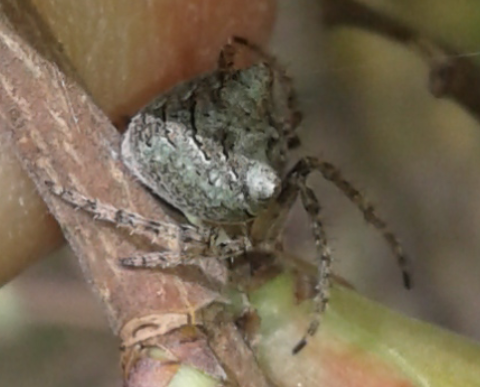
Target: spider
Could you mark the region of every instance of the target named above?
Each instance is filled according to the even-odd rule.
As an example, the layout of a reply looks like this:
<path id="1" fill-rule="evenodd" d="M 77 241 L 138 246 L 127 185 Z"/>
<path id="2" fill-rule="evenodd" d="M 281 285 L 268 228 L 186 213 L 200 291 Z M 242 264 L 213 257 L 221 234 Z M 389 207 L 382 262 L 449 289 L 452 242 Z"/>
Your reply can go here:
<path id="1" fill-rule="evenodd" d="M 404 285 L 409 289 L 411 284 L 408 261 L 396 237 L 358 190 L 345 180 L 334 165 L 315 157 L 305 157 L 298 161 L 292 169 L 286 172 L 289 150 L 298 143 L 296 131 L 301 119 L 291 79 L 274 57 L 255 44 L 235 35 L 220 51 L 217 70 L 180 84 L 156 98 L 133 117 L 123 138 L 121 149 L 122 159 L 129 171 L 160 198 L 182 212 L 188 218 L 189 224 L 176 225 L 146 218 L 140 215 L 102 203 L 51 183 L 52 192 L 71 204 L 93 214 L 97 218 L 154 238 L 161 234 L 178 238 L 182 242 L 179 251 L 160 251 L 121 258 L 119 263 L 126 267 L 149 268 L 165 268 L 188 264 L 202 257 L 230 258 L 252 251 L 275 252 L 288 213 L 299 195 L 310 222 L 317 250 L 318 281 L 315 289 L 313 317 L 305 333 L 292 350 L 295 355 L 306 345 L 308 337 L 315 334 L 328 303 L 331 284 L 332 258 L 324 228 L 321 221 L 319 202 L 306 181 L 311 172 L 318 171 L 356 205 L 366 220 L 380 232 L 392 250 L 402 271 Z M 258 62 L 246 68 L 235 68 L 235 60 L 239 47 L 248 50 L 259 58 Z M 233 225 L 240 225 L 234 233 L 228 228 Z"/>

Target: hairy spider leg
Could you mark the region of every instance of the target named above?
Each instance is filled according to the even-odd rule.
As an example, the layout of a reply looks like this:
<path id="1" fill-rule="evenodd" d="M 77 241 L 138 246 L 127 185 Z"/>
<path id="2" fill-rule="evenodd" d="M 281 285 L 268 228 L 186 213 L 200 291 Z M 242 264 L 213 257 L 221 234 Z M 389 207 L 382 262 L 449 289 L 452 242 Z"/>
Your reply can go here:
<path id="1" fill-rule="evenodd" d="M 308 336 L 313 336 L 319 328 L 321 316 L 327 307 L 329 299 L 329 290 L 331 286 L 331 273 L 332 259 L 325 232 L 320 217 L 320 205 L 313 190 L 307 186 L 306 180 L 310 173 L 316 170 L 320 172 L 325 179 L 333 183 L 358 208 L 363 215 L 365 220 L 381 233 L 392 251 L 402 272 L 403 285 L 409 290 L 412 284 L 409 258 L 405 255 L 397 238 L 387 227 L 386 222 L 379 218 L 372 206 L 355 187 L 345 180 L 338 168 L 331 164 L 314 157 L 305 157 L 296 164 L 288 175 L 286 186 L 293 193 L 292 187 L 296 186 L 301 198 L 302 204 L 310 219 L 312 231 L 316 243 L 318 266 L 318 280 L 314 302 L 315 307 L 314 316 L 304 336 L 295 346 L 292 351 L 295 355 L 306 345 Z"/>
<path id="2" fill-rule="evenodd" d="M 284 132 L 289 148 L 294 148 L 300 145 L 300 141 L 296 132 L 296 129 L 302 120 L 302 114 L 299 109 L 295 90 L 293 86 L 292 78 L 288 76 L 284 68 L 280 65 L 275 57 L 264 50 L 256 44 L 242 37 L 232 36 L 229 40 L 223 47 L 220 52 L 218 60 L 218 68 L 223 76 L 229 73 L 234 69 L 235 57 L 238 51 L 234 45 L 245 47 L 253 52 L 266 64 L 271 68 L 278 78 L 279 83 L 284 90 L 287 97 L 287 104 L 286 108 L 289 113 L 289 117 L 283 123 L 285 128 Z"/>
<path id="3" fill-rule="evenodd" d="M 156 268 L 163 269 L 172 268 L 179 265 L 186 265 L 195 264 L 195 260 L 214 257 L 224 259 L 244 254 L 250 247 L 243 236 L 228 241 L 217 246 L 218 234 L 218 228 L 210 228 L 198 229 L 194 226 L 186 225 L 179 226 L 169 223 L 147 218 L 139 214 L 112 206 L 97 200 L 93 200 L 82 194 L 73 190 L 69 190 L 51 181 L 45 181 L 51 192 L 74 207 L 82 210 L 93 215 L 94 219 L 105 221 L 130 231 L 130 233 L 146 237 L 152 244 L 156 244 L 159 237 L 179 238 L 183 242 L 192 244 L 192 251 L 166 251 L 142 252 L 129 257 L 120 257 L 119 262 L 122 266 L 134 268 Z"/>

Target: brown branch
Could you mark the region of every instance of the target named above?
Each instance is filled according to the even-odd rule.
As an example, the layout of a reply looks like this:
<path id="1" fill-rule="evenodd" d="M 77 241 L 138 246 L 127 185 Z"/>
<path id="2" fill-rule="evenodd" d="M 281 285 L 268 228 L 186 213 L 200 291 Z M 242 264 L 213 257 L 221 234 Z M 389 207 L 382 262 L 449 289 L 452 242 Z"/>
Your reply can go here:
<path id="1" fill-rule="evenodd" d="M 454 100 L 462 106 L 480 122 L 480 67 L 468 58 L 461 55 L 459 51 L 448 45 L 407 26 L 387 15 L 383 14 L 353 0 L 320 0 L 322 4 L 322 15 L 325 25 L 331 28 L 335 27 L 348 26 L 362 29 L 395 41 L 413 49 L 419 53 L 430 69 L 429 82 L 429 90 L 436 97 L 446 97 Z"/>
<path id="2" fill-rule="evenodd" d="M 217 379 L 223 379 L 226 371 L 230 377 L 228 382 L 244 385 L 266 386 L 267 384 L 249 351 L 236 351 L 224 352 L 214 344 L 223 345 L 216 335 L 210 346 L 222 353 L 221 362 L 214 356 L 207 341 L 210 332 L 220 332 L 220 324 L 236 332 L 232 324 L 221 320 L 214 323 L 207 323 L 200 329 L 185 328 L 194 312 L 213 309 L 218 298 L 218 289 L 209 285 L 200 270 L 188 271 L 189 281 L 184 281 L 185 277 L 166 273 L 124 270 L 117 265 L 117 258 L 128 256 L 146 246 L 145 241 L 137 240 L 111 227 L 97 222 L 81 211 L 75 211 L 48 191 L 44 181 L 54 181 L 64 186 L 81 192 L 90 197 L 158 219 L 167 219 L 154 198 L 128 175 L 118 157 L 120 136 L 107 119 L 79 86 L 61 72 L 56 65 L 44 59 L 13 31 L 5 21 L 0 19 L 0 122 L 3 138 L 7 138 L 50 209 L 61 225 L 72 248 L 78 257 L 86 278 L 101 300 L 113 331 L 118 335 L 123 334 L 123 341 L 136 341 L 143 334 L 149 334 L 151 338 L 141 342 L 165 349 L 170 363 L 192 365 Z M 161 239 L 158 244 L 164 248 L 175 249 L 178 241 Z M 211 261 L 211 269 L 220 273 L 217 278 L 220 283 L 224 274 L 223 266 Z M 254 379 L 248 379 L 235 368 L 240 360 L 244 369 L 256 370 L 248 374 Z M 148 330 L 151 326 L 141 326 L 146 317 L 156 320 L 154 333 Z M 127 356 L 142 356 L 143 352 L 135 352 L 138 346 L 133 346 Z M 167 385 L 170 379 L 163 374 L 157 378 Z M 141 368 L 135 367 L 133 374 L 137 378 Z M 188 349 L 196 345 L 195 357 Z M 237 346 L 244 345 L 242 340 L 237 340 Z M 196 322 L 202 321 L 197 314 Z M 132 330 L 125 329 L 126 323 Z"/>

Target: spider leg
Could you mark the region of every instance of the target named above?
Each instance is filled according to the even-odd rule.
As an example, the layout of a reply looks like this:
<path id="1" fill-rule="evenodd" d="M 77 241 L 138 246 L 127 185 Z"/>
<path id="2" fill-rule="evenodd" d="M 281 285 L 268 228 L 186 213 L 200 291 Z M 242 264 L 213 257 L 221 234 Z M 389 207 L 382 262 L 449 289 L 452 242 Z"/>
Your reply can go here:
<path id="1" fill-rule="evenodd" d="M 159 236 L 170 238 L 181 238 L 182 241 L 203 242 L 206 238 L 201 231 L 191 226 L 185 225 L 179 226 L 166 222 L 150 219 L 133 212 L 116 208 L 112 206 L 90 198 L 76 191 L 67 189 L 51 181 L 46 181 L 46 183 L 52 193 L 71 205 L 93 215 L 94 219 L 102 220 L 113 224 L 119 227 L 127 229 L 132 233 L 146 237 L 155 244 Z"/>
<path id="2" fill-rule="evenodd" d="M 219 57 L 218 64 L 219 69 L 224 71 L 232 69 L 234 64 L 234 57 L 237 51 L 233 45 L 243 46 L 253 52 L 265 63 L 271 68 L 278 79 L 278 83 L 283 89 L 287 98 L 286 110 L 289 112 L 289 116 L 284 123 L 284 135 L 286 136 L 288 144 L 292 147 L 298 146 L 299 139 L 295 131 L 302 120 L 302 115 L 298 107 L 297 95 L 293 86 L 292 78 L 288 76 L 284 68 L 280 65 L 275 57 L 264 50 L 258 45 L 245 38 L 237 36 L 232 36 L 228 43 L 222 49 Z"/>
<path id="3" fill-rule="evenodd" d="M 293 170 L 302 175 L 307 175 L 314 170 L 318 170 L 325 179 L 333 183 L 359 210 L 363 215 L 365 220 L 375 228 L 383 237 L 389 246 L 402 272 L 402 278 L 405 288 L 410 289 L 412 286 L 412 277 L 410 268 L 411 264 L 395 234 L 388 229 L 386 222 L 378 216 L 372 204 L 368 202 L 362 194 L 344 178 L 339 170 L 333 164 L 326 162 L 314 157 L 306 157 L 295 166 Z"/>
<path id="4" fill-rule="evenodd" d="M 49 187 L 51 192 L 66 202 L 77 208 L 92 214 L 94 218 L 108 222 L 120 227 L 128 229 L 131 233 L 146 237 L 155 245 L 159 236 L 178 238 L 186 245 L 179 251 L 160 251 L 148 253 L 140 253 L 133 256 L 120 259 L 120 264 L 127 267 L 148 268 L 158 268 L 163 269 L 170 268 L 180 265 L 189 265 L 194 260 L 206 257 L 215 257 L 221 259 L 225 259 L 241 255 L 252 248 L 248 239 L 243 234 L 230 239 L 218 228 L 211 228 L 199 229 L 186 225 L 178 226 L 170 223 L 149 219 L 138 214 L 108 205 L 97 200 L 93 200 L 78 192 L 66 189 L 50 181 L 45 182 Z"/>
<path id="5" fill-rule="evenodd" d="M 230 72 L 234 69 L 235 57 L 237 50 L 229 40 L 222 48 L 220 51 L 219 56 L 217 60 L 217 66 L 221 73 L 225 74 Z"/>
<path id="6" fill-rule="evenodd" d="M 329 290 L 332 284 L 330 279 L 332 260 L 325 232 L 319 216 L 320 210 L 320 205 L 314 193 L 306 184 L 306 180 L 310 173 L 315 170 L 319 171 L 325 179 L 331 182 L 349 198 L 362 213 L 366 221 L 374 226 L 382 235 L 390 247 L 401 269 L 403 282 L 407 289 L 411 288 L 411 282 L 410 264 L 396 236 L 387 229 L 386 222 L 379 218 L 373 207 L 361 194 L 358 190 L 345 180 L 339 170 L 332 164 L 313 157 L 305 157 L 296 164 L 289 174 L 288 179 L 290 186 L 296 184 L 300 193 L 302 203 L 311 221 L 312 232 L 314 236 L 318 255 L 318 275 L 317 294 L 314 299 L 315 309 L 315 315 L 309 326 L 305 335 L 292 350 L 294 354 L 299 352 L 306 344 L 307 337 L 315 334 L 319 327 L 321 315 L 325 310 L 329 300 Z"/>
<path id="7" fill-rule="evenodd" d="M 207 251 L 203 251 L 204 255 L 200 255 L 190 252 L 183 253 L 172 251 L 166 251 L 142 252 L 129 257 L 119 258 L 120 265 L 131 268 L 154 269 L 162 269 L 173 268 L 180 265 L 192 265 L 198 260 L 204 258 L 208 258 L 229 259 L 244 254 L 248 248 L 245 243 L 244 237 L 240 237 L 232 239 L 227 243 L 214 247 Z M 215 243 L 214 238 L 211 242 Z"/>
<path id="8" fill-rule="evenodd" d="M 182 260 L 181 256 L 178 252 L 164 251 L 161 252 L 141 253 L 128 257 L 120 258 L 119 261 L 120 265 L 131 268 L 135 268 L 150 269 L 155 268 L 164 269 L 171 268 L 175 267 L 179 265 L 188 265 L 190 260 Z"/>
<path id="9" fill-rule="evenodd" d="M 293 174 L 292 176 L 300 193 L 301 202 L 307 213 L 310 219 L 311 227 L 315 242 L 317 252 L 318 268 L 318 280 L 315 288 L 316 294 L 313 300 L 315 309 L 312 319 L 303 338 L 294 346 L 292 353 L 297 354 L 307 343 L 307 336 L 314 336 L 317 331 L 321 321 L 321 317 L 325 311 L 329 301 L 331 284 L 331 276 L 332 258 L 330 249 L 328 243 L 326 233 L 321 220 L 320 215 L 321 206 L 312 189 L 307 186 L 306 181 L 308 174 Z"/>
<path id="10" fill-rule="evenodd" d="M 249 49 L 255 53 L 266 63 L 273 69 L 278 78 L 280 84 L 284 90 L 287 97 L 287 110 L 290 114 L 284 133 L 287 138 L 289 144 L 298 145 L 299 140 L 295 132 L 295 130 L 299 125 L 302 120 L 302 114 L 298 107 L 298 99 L 293 84 L 292 78 L 288 76 L 285 70 L 278 62 L 275 56 L 270 54 L 254 43 L 242 37 L 233 36 L 232 41 Z"/>

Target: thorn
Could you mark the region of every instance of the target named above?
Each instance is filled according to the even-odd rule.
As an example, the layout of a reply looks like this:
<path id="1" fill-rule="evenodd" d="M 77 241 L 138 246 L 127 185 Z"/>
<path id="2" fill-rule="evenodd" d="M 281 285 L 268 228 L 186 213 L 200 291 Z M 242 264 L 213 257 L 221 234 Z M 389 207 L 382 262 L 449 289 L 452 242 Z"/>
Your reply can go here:
<path id="1" fill-rule="evenodd" d="M 409 290 L 412 289 L 412 280 L 410 274 L 404 271 L 402 274 L 404 287 Z"/>
<path id="2" fill-rule="evenodd" d="M 306 338 L 304 338 L 298 342 L 294 347 L 292 350 L 292 355 L 296 355 L 297 354 L 307 345 L 307 341 Z"/>

